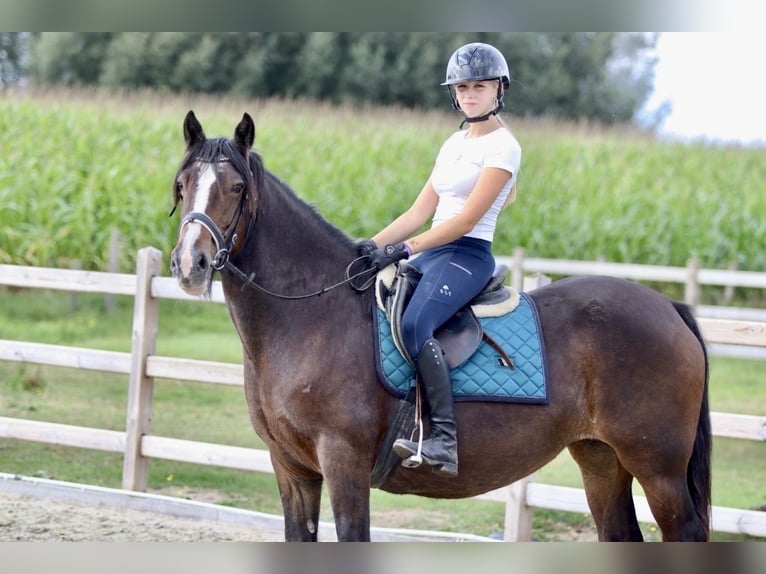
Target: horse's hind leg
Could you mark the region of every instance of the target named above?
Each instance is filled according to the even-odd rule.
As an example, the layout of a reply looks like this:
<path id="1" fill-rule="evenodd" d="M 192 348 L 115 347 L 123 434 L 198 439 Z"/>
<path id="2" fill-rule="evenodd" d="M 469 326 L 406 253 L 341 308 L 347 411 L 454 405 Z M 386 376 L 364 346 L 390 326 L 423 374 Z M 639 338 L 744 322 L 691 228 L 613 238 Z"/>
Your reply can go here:
<path id="1" fill-rule="evenodd" d="M 695 510 L 690 496 L 685 473 L 680 473 L 675 477 L 664 475 L 656 475 L 639 480 L 645 492 L 647 500 L 665 541 L 706 541 L 708 537 L 705 528 Z"/>
<path id="2" fill-rule="evenodd" d="M 586 497 L 598 531 L 599 541 L 643 541 L 643 536 L 638 524 L 631 490 L 633 478 L 621 464 L 612 448 L 605 443 L 593 440 L 584 440 L 571 444 L 568 448 L 572 456 L 579 466 L 583 479 Z"/>

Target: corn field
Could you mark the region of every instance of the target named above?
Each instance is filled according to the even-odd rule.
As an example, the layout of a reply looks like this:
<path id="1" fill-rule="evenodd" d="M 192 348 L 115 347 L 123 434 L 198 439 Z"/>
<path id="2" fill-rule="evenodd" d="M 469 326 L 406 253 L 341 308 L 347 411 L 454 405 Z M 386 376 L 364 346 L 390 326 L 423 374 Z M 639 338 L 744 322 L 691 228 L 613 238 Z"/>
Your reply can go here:
<path id="1" fill-rule="evenodd" d="M 268 167 L 336 225 L 355 238 L 370 236 L 408 206 L 425 182 L 439 146 L 462 119 L 456 113 L 426 112 L 406 109 L 319 105 L 303 101 L 214 99 L 203 96 L 165 96 L 155 93 L 114 93 L 58 90 L 49 93 L 10 91 L 0 94 L 0 263 L 66 267 L 77 261 L 84 269 L 106 269 L 111 230 L 119 230 L 122 240 L 120 271 L 132 272 L 136 250 L 149 244 L 168 252 L 175 240 L 178 218 L 168 219 L 171 183 L 184 149 L 182 122 L 187 110 L 194 109 L 209 136 L 230 135 L 245 110 L 256 119 L 256 148 Z M 684 265 L 688 257 L 697 257 L 704 267 L 724 268 L 733 261 L 740 270 L 766 270 L 766 148 L 719 147 L 693 143 L 663 142 L 634 130 L 505 117 L 523 147 L 518 200 L 500 216 L 494 252 L 509 255 L 515 246 L 524 246 L 531 257 L 591 259 L 664 265 Z"/>

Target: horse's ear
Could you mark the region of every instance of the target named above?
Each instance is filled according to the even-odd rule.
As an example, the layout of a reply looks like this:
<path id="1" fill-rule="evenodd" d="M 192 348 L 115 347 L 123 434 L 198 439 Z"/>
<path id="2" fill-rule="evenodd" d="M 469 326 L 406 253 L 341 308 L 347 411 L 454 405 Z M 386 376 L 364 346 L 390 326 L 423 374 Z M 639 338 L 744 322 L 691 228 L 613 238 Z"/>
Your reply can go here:
<path id="1" fill-rule="evenodd" d="M 203 129 L 200 123 L 191 109 L 186 115 L 183 126 L 184 136 L 185 141 L 188 148 L 200 143 L 206 139 Z"/>
<path id="2" fill-rule="evenodd" d="M 180 183 L 177 178 L 173 186 L 173 191 L 172 195 L 173 205 L 172 209 L 169 211 L 168 216 L 172 217 L 182 199 L 182 195 L 181 192 L 182 188 Z"/>
<path id="3" fill-rule="evenodd" d="M 235 129 L 234 139 L 239 146 L 241 146 L 246 153 L 250 150 L 254 142 L 255 136 L 255 127 L 253 119 L 248 113 L 244 113 L 242 119 Z"/>

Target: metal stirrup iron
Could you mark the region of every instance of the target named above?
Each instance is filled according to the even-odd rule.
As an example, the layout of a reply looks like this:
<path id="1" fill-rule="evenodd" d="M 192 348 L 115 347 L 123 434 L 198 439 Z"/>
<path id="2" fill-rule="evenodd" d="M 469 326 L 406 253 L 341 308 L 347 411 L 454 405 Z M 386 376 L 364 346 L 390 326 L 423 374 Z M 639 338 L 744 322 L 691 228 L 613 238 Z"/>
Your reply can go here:
<path id="1" fill-rule="evenodd" d="M 424 438 L 422 412 L 422 397 L 419 383 L 416 387 L 416 422 L 415 420 L 416 425 L 411 434 L 410 439 L 412 442 L 417 442 L 417 452 L 402 461 L 401 465 L 406 468 L 415 468 L 419 466 L 423 463 L 422 448 Z M 417 441 L 414 440 L 414 439 L 416 432 L 418 436 Z"/>

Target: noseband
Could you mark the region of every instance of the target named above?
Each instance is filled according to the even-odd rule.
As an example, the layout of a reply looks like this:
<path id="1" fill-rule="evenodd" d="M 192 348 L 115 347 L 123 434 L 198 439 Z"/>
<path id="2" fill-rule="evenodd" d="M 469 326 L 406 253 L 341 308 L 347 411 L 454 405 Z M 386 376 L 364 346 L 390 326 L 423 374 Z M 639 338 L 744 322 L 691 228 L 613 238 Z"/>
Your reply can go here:
<path id="1" fill-rule="evenodd" d="M 213 268 L 218 271 L 222 270 L 227 265 L 232 248 L 238 239 L 238 235 L 236 229 L 244 209 L 244 204 L 246 197 L 246 193 L 243 193 L 238 210 L 227 228 L 233 226 L 234 231 L 229 241 L 227 242 L 224 235 L 208 215 L 203 212 L 192 211 L 187 214 L 181 222 L 179 229 L 179 236 L 185 225 L 195 222 L 203 226 L 210 234 L 213 239 L 216 246 L 216 253 L 211 264 Z"/>
<path id="2" fill-rule="evenodd" d="M 227 242 L 224 235 L 212 219 L 204 212 L 193 211 L 188 213 L 182 220 L 179 227 L 179 236 L 187 224 L 195 222 L 200 224 L 209 232 L 215 243 L 216 247 L 216 253 L 211 264 L 213 268 L 218 271 L 222 270 L 227 264 L 233 247 L 237 241 L 238 235 L 236 230 L 243 212 L 248 194 L 247 189 L 241 195 L 237 210 L 229 223 L 225 229 L 233 228 L 231 239 Z M 228 157 L 223 157 L 218 159 L 215 163 L 231 162 Z M 175 206 L 170 213 L 171 217 L 175 210 Z M 207 161 L 199 159 L 197 161 Z"/>

